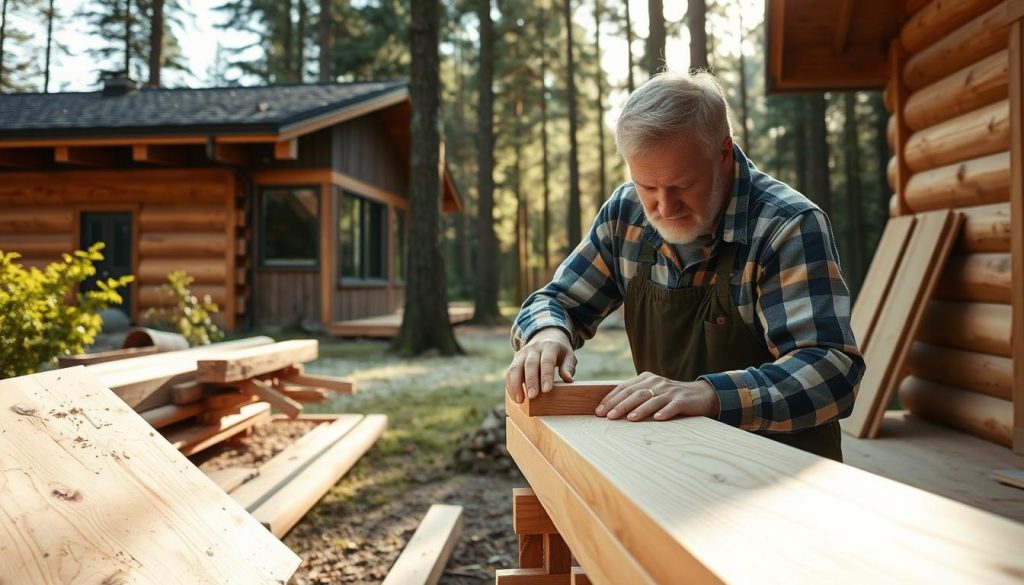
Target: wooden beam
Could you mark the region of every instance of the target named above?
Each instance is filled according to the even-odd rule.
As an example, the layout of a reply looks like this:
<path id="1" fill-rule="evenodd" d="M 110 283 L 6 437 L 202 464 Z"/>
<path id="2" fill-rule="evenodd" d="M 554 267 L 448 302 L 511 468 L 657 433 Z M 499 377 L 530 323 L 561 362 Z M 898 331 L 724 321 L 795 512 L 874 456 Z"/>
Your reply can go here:
<path id="1" fill-rule="evenodd" d="M 205 471 L 206 475 L 224 491 L 229 493 L 257 475 L 259 471 L 253 467 L 232 467 L 209 471 Z"/>
<path id="2" fill-rule="evenodd" d="M 277 160 L 298 160 L 298 139 L 294 137 L 294 139 L 276 142 L 274 145 L 274 158 Z"/>
<path id="3" fill-rule="evenodd" d="M 516 534 L 521 535 L 557 533 L 557 529 L 544 509 L 532 488 L 513 488 L 513 529 Z"/>
<path id="4" fill-rule="evenodd" d="M 840 0 L 838 10 L 838 15 L 834 40 L 833 45 L 834 52 L 838 55 L 844 53 L 846 49 L 852 17 L 855 9 L 855 4 L 853 0 Z"/>
<path id="5" fill-rule="evenodd" d="M 303 340 L 297 339 L 268 345 L 244 349 L 220 355 L 215 358 L 198 360 L 196 379 L 201 382 L 228 383 L 243 381 L 256 376 L 280 370 L 293 364 L 315 360 L 318 356 L 318 342 L 314 339 Z"/>
<path id="6" fill-rule="evenodd" d="M 1018 291 L 1013 297 L 1011 335 L 1011 348 L 1014 367 L 1013 404 L 1013 426 L 1012 449 L 1019 454 L 1024 454 L 1024 295 L 1020 294 L 1024 287 L 1024 20 L 1017 20 L 1010 25 L 1009 51 L 1010 55 L 1010 83 L 1009 97 L 1011 112 L 1011 189 L 1010 196 L 1011 218 L 1011 253 L 1013 290 Z M 1019 8 L 1019 2 L 1014 5 Z"/>
<path id="7" fill-rule="evenodd" d="M 566 415 L 594 415 L 596 407 L 601 401 L 620 382 L 612 381 L 580 381 L 569 383 L 562 383 L 556 382 L 552 390 L 546 393 L 540 393 L 536 398 L 524 400 L 522 404 L 516 406 L 529 416 Z"/>
<path id="8" fill-rule="evenodd" d="M 291 418 L 294 418 L 300 414 L 303 408 L 301 404 L 277 391 L 275 388 L 264 382 L 255 379 L 251 379 L 246 382 L 245 388 L 283 412 Z"/>
<path id="9" fill-rule="evenodd" d="M 413 535 L 383 581 L 382 585 L 436 585 L 440 580 L 446 564 L 452 553 L 460 535 L 463 523 L 461 506 L 433 504 L 430 508 Z"/>
<path id="10" fill-rule="evenodd" d="M 169 166 L 185 166 L 188 161 L 188 153 L 182 148 L 168 145 L 134 144 L 132 147 L 132 157 L 133 161 L 137 162 Z"/>
<path id="11" fill-rule="evenodd" d="M 322 388 L 340 393 L 352 394 L 356 392 L 356 383 L 354 382 L 331 376 L 326 376 L 309 374 L 299 370 L 292 373 L 288 373 L 280 376 L 281 380 L 287 383 L 318 388 Z"/>
<path id="12" fill-rule="evenodd" d="M 54 149 L 54 161 L 58 163 L 92 167 L 106 167 L 111 166 L 114 160 L 113 151 L 104 148 L 84 147 L 59 146 Z"/>
<path id="13" fill-rule="evenodd" d="M 41 168 L 45 162 L 44 153 L 40 150 L 34 150 L 11 148 L 0 148 L 0 167 L 35 169 Z"/>

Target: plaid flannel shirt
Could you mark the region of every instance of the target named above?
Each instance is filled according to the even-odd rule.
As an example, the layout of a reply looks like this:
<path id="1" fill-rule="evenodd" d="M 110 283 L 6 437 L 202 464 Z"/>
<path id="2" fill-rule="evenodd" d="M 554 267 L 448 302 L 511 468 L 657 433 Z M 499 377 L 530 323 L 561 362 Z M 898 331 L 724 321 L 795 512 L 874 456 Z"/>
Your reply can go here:
<path id="1" fill-rule="evenodd" d="M 857 385 L 866 367 L 850 327 L 850 296 L 841 273 L 828 219 L 816 205 L 787 185 L 759 171 L 736 146 L 734 187 L 715 233 L 699 251 L 693 263 L 683 266 L 675 249 L 648 224 L 633 183 L 628 182 L 618 188 L 600 210 L 588 234 L 557 270 L 552 281 L 526 299 L 512 329 L 512 346 L 518 351 L 538 329 L 557 326 L 568 333 L 576 349 L 593 336 L 600 321 L 622 304 L 628 284 L 637 271 L 642 239 L 648 241 L 658 252 L 650 277 L 656 285 L 671 289 L 714 284 L 718 241 L 740 242 L 730 288 L 733 299 L 746 325 L 764 342 L 776 361 L 755 367 L 700 376 L 714 387 L 722 405 L 718 420 L 743 429 L 782 432 L 801 430 L 850 415 Z"/>

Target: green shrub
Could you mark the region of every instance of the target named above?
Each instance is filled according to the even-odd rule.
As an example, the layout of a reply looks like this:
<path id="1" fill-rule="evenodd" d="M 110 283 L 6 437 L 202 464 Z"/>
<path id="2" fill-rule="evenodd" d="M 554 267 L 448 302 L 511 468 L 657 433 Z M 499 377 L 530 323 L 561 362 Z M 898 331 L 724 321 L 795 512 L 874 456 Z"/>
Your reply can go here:
<path id="1" fill-rule="evenodd" d="M 190 346 L 205 345 L 223 339 L 225 333 L 212 321 L 212 315 L 218 312 L 219 308 L 211 299 L 209 295 L 205 295 L 201 302 L 188 288 L 195 279 L 179 269 L 168 274 L 168 283 L 162 285 L 159 289 L 161 307 L 148 309 L 144 315 L 147 320 L 156 320 L 151 324 L 156 327 L 178 332 L 187 340 Z"/>
<path id="2" fill-rule="evenodd" d="M 112 304 L 120 304 L 124 301 L 116 289 L 128 284 L 135 277 L 129 276 L 97 282 L 98 290 L 82 293 L 78 292 L 81 283 L 96 273 L 93 262 L 102 260 L 103 243 L 98 243 L 86 250 L 63 255 L 63 262 L 50 263 L 43 271 L 34 267 L 27 269 L 15 262 L 21 254 L 0 252 L 0 378 L 30 374 L 55 361 L 58 356 L 80 353 L 93 342 L 103 323 L 99 313 Z M 66 302 L 70 298 L 76 299 L 74 304 Z"/>

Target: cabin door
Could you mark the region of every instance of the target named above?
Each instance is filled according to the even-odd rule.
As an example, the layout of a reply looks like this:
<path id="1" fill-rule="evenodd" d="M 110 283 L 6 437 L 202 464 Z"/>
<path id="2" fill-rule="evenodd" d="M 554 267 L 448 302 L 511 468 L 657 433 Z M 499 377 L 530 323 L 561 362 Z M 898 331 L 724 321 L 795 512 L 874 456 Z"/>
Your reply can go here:
<path id="1" fill-rule="evenodd" d="M 101 252 L 104 257 L 102 261 L 95 263 L 96 274 L 85 281 L 82 286 L 83 292 L 97 289 L 96 281 L 132 274 L 132 212 L 81 212 L 81 248 L 86 249 L 95 243 L 102 241 L 105 245 Z M 126 289 L 117 289 L 123 298 L 122 306 L 113 306 L 131 317 L 131 285 Z"/>

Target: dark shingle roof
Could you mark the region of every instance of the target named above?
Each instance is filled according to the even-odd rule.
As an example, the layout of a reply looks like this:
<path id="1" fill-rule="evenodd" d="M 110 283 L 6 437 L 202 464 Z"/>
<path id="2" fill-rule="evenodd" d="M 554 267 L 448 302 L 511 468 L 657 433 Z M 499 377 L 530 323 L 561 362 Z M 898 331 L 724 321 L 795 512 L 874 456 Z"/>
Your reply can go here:
<path id="1" fill-rule="evenodd" d="M 86 136 L 176 134 L 221 134 L 239 132 L 277 132 L 283 127 L 347 107 L 407 87 L 406 81 L 314 84 L 196 89 L 142 89 L 118 96 L 104 96 L 103 92 L 0 95 L 0 138 L 37 138 Z"/>

